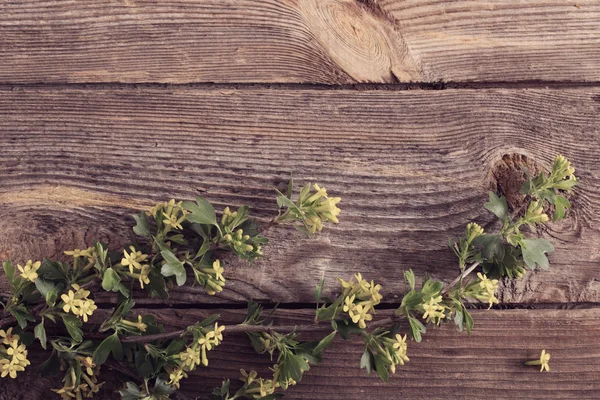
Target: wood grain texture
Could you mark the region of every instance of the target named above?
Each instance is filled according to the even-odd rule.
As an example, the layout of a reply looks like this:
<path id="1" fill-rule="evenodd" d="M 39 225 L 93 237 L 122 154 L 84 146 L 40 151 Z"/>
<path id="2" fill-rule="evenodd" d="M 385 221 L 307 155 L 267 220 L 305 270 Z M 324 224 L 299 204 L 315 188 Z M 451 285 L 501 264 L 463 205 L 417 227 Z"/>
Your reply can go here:
<path id="1" fill-rule="evenodd" d="M 422 343 L 409 342 L 408 354 L 411 360 L 385 383 L 359 369 L 360 357 L 364 348 L 359 337 L 347 342 L 337 338 L 333 346 L 325 355 L 324 362 L 307 373 L 301 383 L 286 392 L 286 399 L 305 399 L 356 400 L 376 396 L 387 399 L 436 399 L 440 398 L 467 399 L 509 399 L 516 398 L 595 399 L 600 388 L 600 351 L 597 344 L 600 339 L 600 308 L 575 310 L 474 310 L 475 328 L 471 336 L 457 332 L 453 326 L 447 325 L 428 331 Z M 209 366 L 198 370 L 181 386 L 182 399 L 208 399 L 207 394 L 226 377 L 236 382 L 239 376 L 239 368 L 255 369 L 266 376 L 272 364 L 268 356 L 255 355 L 245 335 L 227 335 L 225 329 L 225 340 L 218 350 L 209 352 Z M 222 320 L 237 323 L 243 320 L 243 312 L 220 310 L 147 310 L 164 322 L 166 330 L 177 329 L 202 318 L 210 313 L 221 312 Z M 0 387 L 0 398 L 7 393 L 13 396 L 6 398 L 31 400 L 45 398 L 47 391 L 59 383 L 41 379 L 31 380 L 31 389 L 26 393 L 17 389 L 28 378 L 34 376 L 30 371 L 15 382 L 9 380 Z M 310 323 L 315 310 L 279 310 L 276 324 Z M 551 373 L 540 373 L 539 368 L 523 366 L 524 361 L 538 358 L 542 348 L 551 353 Z M 104 379 L 126 379 L 122 373 L 105 371 Z M 107 389 L 100 398 L 105 399 L 115 398 L 115 394 Z M 301 340 L 316 340 L 318 336 L 303 334 Z M 39 352 L 36 357 L 43 359 Z"/>
<path id="2" fill-rule="evenodd" d="M 543 235 L 555 242 L 550 271 L 531 274 L 500 292 L 500 300 L 506 303 L 600 302 L 600 177 L 597 164 L 600 147 L 600 89 L 555 90 L 461 90 L 392 92 L 370 91 L 252 90 L 246 91 L 173 89 L 114 90 L 40 89 L 1 90 L 0 97 L 0 232 L 0 257 L 19 260 L 61 256 L 62 251 L 91 244 L 93 239 L 100 239 L 117 248 L 127 242 L 132 219 L 127 216 L 140 208 L 170 198 L 189 199 L 201 193 L 218 207 L 247 204 L 261 220 L 277 212 L 272 187 L 284 188 L 291 170 L 299 183 L 318 182 L 343 197 L 341 222 L 314 239 L 305 239 L 291 228 L 279 227 L 268 233 L 272 240 L 265 250 L 264 260 L 251 264 L 226 259 L 227 290 L 219 297 L 206 297 L 199 288 L 184 287 L 172 292 L 170 303 L 240 302 L 250 298 L 263 301 L 311 302 L 313 286 L 324 273 L 328 291 L 336 289 L 335 277 L 359 272 L 383 284 L 386 302 L 396 302 L 403 291 L 402 272 L 411 267 L 420 278 L 426 274 L 450 282 L 458 273 L 447 239 L 461 234 L 469 221 L 476 221 L 491 229 L 491 215 L 482 208 L 489 189 L 496 186 L 495 172 L 506 154 L 526 154 L 531 161 L 548 166 L 555 155 L 561 152 L 575 164 L 581 183 L 573 199 L 574 208 L 562 224 L 549 224 Z"/>
<path id="3" fill-rule="evenodd" d="M 30 1 L 0 2 L 0 83 L 77 82 L 259 82 L 344 84 L 357 82 L 510 81 L 537 80 L 560 81 L 600 81 L 600 75 L 600 5 L 595 0 L 585 0 L 571 3 L 557 0 L 536 0 L 524 2 L 505 0 L 492 2 L 467 0 L 448 2 L 384 0 L 130 0 Z"/>

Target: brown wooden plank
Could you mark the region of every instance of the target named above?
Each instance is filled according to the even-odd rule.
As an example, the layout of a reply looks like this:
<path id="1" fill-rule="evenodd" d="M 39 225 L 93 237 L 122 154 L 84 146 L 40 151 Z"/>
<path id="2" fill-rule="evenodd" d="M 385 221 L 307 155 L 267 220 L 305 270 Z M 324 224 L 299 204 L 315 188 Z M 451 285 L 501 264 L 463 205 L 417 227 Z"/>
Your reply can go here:
<path id="1" fill-rule="evenodd" d="M 337 338 L 332 348 L 326 353 L 324 362 L 307 373 L 302 382 L 286 392 L 286 399 L 362 399 L 370 397 L 423 399 L 440 398 L 483 398 L 504 399 L 516 398 L 539 399 L 596 398 L 600 385 L 600 351 L 597 344 L 600 339 L 600 308 L 573 310 L 474 310 L 475 328 L 470 336 L 455 331 L 453 326 L 447 325 L 429 331 L 421 343 L 409 342 L 409 361 L 385 384 L 359 368 L 360 357 L 364 348 L 359 337 L 347 342 Z M 240 368 L 255 369 L 266 375 L 271 364 L 269 357 L 255 355 L 244 335 L 225 335 L 225 341 L 218 349 L 209 353 L 209 366 L 198 370 L 181 387 L 186 399 L 207 398 L 207 394 L 225 378 L 237 381 Z M 181 310 L 175 313 L 171 310 L 149 311 L 165 322 L 166 329 L 174 330 L 214 312 L 220 312 L 224 321 L 238 323 L 243 320 L 243 313 L 223 310 Z M 15 381 L 5 380 L 0 387 L 0 398 L 6 393 L 14 398 L 41 399 L 49 388 L 58 383 L 37 379 L 30 373 Z M 310 323 L 315 310 L 279 310 L 277 324 L 288 324 L 300 321 Z M 537 358 L 543 348 L 551 353 L 551 373 L 540 373 L 538 368 L 523 366 L 524 361 Z M 126 379 L 122 373 L 107 371 L 102 378 L 107 380 Z M 21 390 L 23 382 L 31 383 L 31 389 L 26 393 Z M 110 399 L 116 396 L 107 389 L 101 398 Z M 314 334 L 302 334 L 303 340 L 315 340 Z M 42 359 L 42 355 L 37 352 L 35 357 Z"/>
<path id="2" fill-rule="evenodd" d="M 178 83 L 201 82 L 294 82 L 334 84 L 359 82 L 458 81 L 511 81 L 534 80 L 567 81 L 600 81 L 600 4 L 594 0 L 584 0 L 571 3 L 557 0 L 537 0 L 518 2 L 513 0 L 436 2 L 416 0 L 200 0 L 182 1 L 142 0 L 130 1 L 90 0 L 28 1 L 19 0 L 0 3 L 0 83 L 75 82 L 161 82 Z"/>
<path id="3" fill-rule="evenodd" d="M 504 154 L 520 153 L 545 166 L 560 152 L 572 160 L 582 181 L 565 222 L 549 225 L 544 235 L 556 243 L 549 272 L 527 274 L 526 278 L 502 290 L 500 297 L 504 303 L 600 301 L 600 231 L 600 176 L 598 171 L 600 90 L 463 90 L 391 92 L 254 90 L 248 91 L 19 89 L 0 92 L 0 258 L 24 259 L 61 256 L 61 251 L 83 246 L 98 238 L 116 247 L 127 241 L 132 219 L 127 215 L 147 205 L 170 198 L 189 199 L 201 193 L 218 206 L 248 204 L 261 219 L 277 212 L 272 186 L 284 187 L 292 170 L 299 184 L 309 181 L 319 182 L 343 197 L 341 222 L 314 239 L 305 239 L 292 228 L 278 227 L 269 233 L 273 241 L 266 247 L 264 260 L 251 264 L 227 259 L 228 289 L 219 297 L 206 297 L 200 288 L 183 287 L 173 292 L 170 301 L 194 303 L 244 301 L 250 297 L 261 301 L 311 302 L 313 286 L 324 272 L 329 290 L 336 290 L 335 276 L 347 277 L 358 271 L 384 285 L 385 301 L 395 302 L 404 290 L 402 272 L 411 267 L 419 277 L 429 274 L 449 282 L 458 274 L 453 254 L 447 247 L 448 238 L 460 235 L 472 219 L 490 228 L 491 215 L 482 207 Z"/>

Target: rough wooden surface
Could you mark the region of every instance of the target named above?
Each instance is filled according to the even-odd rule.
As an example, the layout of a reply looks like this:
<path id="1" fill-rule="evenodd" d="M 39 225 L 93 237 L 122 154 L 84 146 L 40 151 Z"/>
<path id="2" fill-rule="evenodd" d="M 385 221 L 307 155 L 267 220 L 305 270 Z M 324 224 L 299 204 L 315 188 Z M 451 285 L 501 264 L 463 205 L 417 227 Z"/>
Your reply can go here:
<path id="1" fill-rule="evenodd" d="M 598 174 L 600 90 L 594 89 L 562 90 L 459 90 L 390 92 L 253 90 L 249 91 L 161 90 L 20 90 L 0 92 L 0 181 L 0 256 L 21 259 L 61 256 L 62 251 L 91 244 L 97 238 L 115 247 L 127 242 L 132 221 L 127 215 L 147 205 L 170 198 L 189 199 L 201 193 L 219 207 L 248 204 L 260 218 L 277 213 L 272 187 L 285 185 L 291 170 L 299 182 L 314 181 L 343 196 L 341 222 L 313 240 L 304 238 L 293 229 L 279 227 L 268 233 L 274 238 L 265 250 L 265 260 L 256 263 L 234 262 L 227 266 L 228 290 L 218 297 L 204 296 L 201 289 L 186 287 L 173 292 L 170 302 L 193 303 L 243 301 L 250 297 L 261 301 L 312 302 L 312 288 L 324 272 L 329 288 L 336 288 L 335 277 L 362 271 L 368 278 L 383 281 L 386 301 L 395 302 L 404 290 L 402 272 L 411 267 L 419 277 L 427 273 L 448 282 L 458 275 L 453 254 L 447 247 L 448 238 L 460 235 L 472 219 L 491 229 L 491 216 L 483 207 L 489 188 L 495 188 L 505 155 L 519 153 L 542 165 L 548 165 L 556 153 L 564 153 L 575 165 L 582 184 L 573 199 L 574 209 L 562 224 L 550 224 L 544 235 L 556 243 L 549 272 L 530 274 L 518 283 L 501 290 L 500 299 L 506 303 L 600 302 L 600 229 L 600 178 Z"/>
<path id="2" fill-rule="evenodd" d="M 54 257 L 98 239 L 118 248 L 129 240 L 131 213 L 168 198 L 190 199 L 201 194 L 221 207 L 248 204 L 262 221 L 276 212 L 272 187 L 284 188 L 291 171 L 298 185 L 316 181 L 343 197 L 341 222 L 310 241 L 291 229 L 274 227 L 264 260 L 252 264 L 226 260 L 227 290 L 219 296 L 206 296 L 201 289 L 185 287 L 172 291 L 168 301 L 156 301 L 136 292 L 138 304 L 161 319 L 170 331 L 191 324 L 209 312 L 221 312 L 226 323 L 242 320 L 241 303 L 249 299 L 286 304 L 277 317 L 282 324 L 312 319 L 311 292 L 323 273 L 328 293 L 336 288 L 334 278 L 358 272 L 383 283 L 386 307 L 394 308 L 404 290 L 401 273 L 408 268 L 450 282 L 457 274 L 455 259 L 445 244 L 473 220 L 491 229 L 492 218 L 483 208 L 489 188 L 506 193 L 512 205 L 519 205 L 514 192 L 515 165 L 545 167 L 560 152 L 573 161 L 581 181 L 566 221 L 538 232 L 555 244 L 550 271 L 530 274 L 516 284 L 504 284 L 499 294 L 502 308 L 534 309 L 473 310 L 476 326 L 471 338 L 449 326 L 428 333 L 422 344 L 409 343 L 410 362 L 386 385 L 358 369 L 362 344 L 337 340 L 323 365 L 309 372 L 302 383 L 288 392 L 291 399 L 438 398 L 597 398 L 600 387 L 600 228 L 600 51 L 600 2 L 593 0 L 568 2 L 556 0 L 462 0 L 439 2 L 416 0 L 12 0 L 0 4 L 0 260 Z M 185 382 L 178 399 L 207 398 L 206 393 L 224 378 L 238 379 L 238 368 L 256 368 L 265 374 L 271 364 L 267 358 L 254 355 L 243 336 L 233 336 L 211 356 L 211 364 Z M 19 380 L 0 380 L 0 400 L 48 398 L 57 383 L 38 378 L 31 367 Z M 542 374 L 521 364 L 544 348 L 552 353 L 552 372 Z M 105 369 L 106 386 L 101 398 L 116 399 L 113 389 L 124 373 Z M 34 364 L 44 356 L 34 345 L 29 351 Z M 113 298 L 97 295 L 101 308 L 109 308 Z M 455 88 L 455 90 L 400 91 L 413 88 Z M 0 293 L 7 285 L 0 279 Z"/>
<path id="3" fill-rule="evenodd" d="M 600 4 L 594 0 L 571 2 L 555 0 L 425 2 L 421 0 L 195 0 L 188 1 L 134 0 L 25 1 L 0 2 L 0 83 L 77 82 L 289 82 L 334 84 L 359 82 L 508 81 L 540 80 L 559 81 L 600 81 L 600 23 Z"/>
<path id="4" fill-rule="evenodd" d="M 457 332 L 453 326 L 447 325 L 428 332 L 422 343 L 409 342 L 409 361 L 385 384 L 374 375 L 370 376 L 358 367 L 364 346 L 358 337 L 346 342 L 337 337 L 333 346 L 325 355 L 324 362 L 307 373 L 301 384 L 286 391 L 286 399 L 339 399 L 356 400 L 374 397 L 393 399 L 405 398 L 414 399 L 450 398 L 505 399 L 519 398 L 586 399 L 596 398 L 600 387 L 600 351 L 597 344 L 600 339 L 600 311 L 596 309 L 574 310 L 510 310 L 472 311 L 476 327 L 471 336 Z M 207 394 L 226 377 L 236 382 L 239 377 L 239 368 L 256 369 L 267 376 L 272 365 L 268 357 L 254 354 L 245 335 L 227 335 L 225 329 L 225 340 L 218 350 L 209 352 L 209 366 L 197 370 L 182 386 L 183 399 L 208 399 Z M 166 330 L 179 329 L 194 320 L 199 320 L 210 313 L 221 312 L 222 320 L 237 323 L 243 320 L 243 313 L 224 310 L 143 310 L 139 311 L 152 313 L 165 322 Z M 7 381 L 6 386 L 0 386 L 0 399 L 10 393 L 10 399 L 41 399 L 45 390 L 57 382 L 30 379 L 31 389 L 26 393 L 15 388 L 18 383 Z M 276 324 L 310 323 L 315 310 L 280 310 L 277 314 Z M 524 361 L 538 358 L 542 348 L 551 353 L 551 373 L 540 373 L 538 367 L 523 366 Z M 116 394 L 108 389 L 102 393 L 101 399 L 114 399 Z M 106 372 L 105 377 L 127 379 L 123 374 Z M 315 340 L 318 336 L 306 334 L 299 337 L 305 340 Z"/>

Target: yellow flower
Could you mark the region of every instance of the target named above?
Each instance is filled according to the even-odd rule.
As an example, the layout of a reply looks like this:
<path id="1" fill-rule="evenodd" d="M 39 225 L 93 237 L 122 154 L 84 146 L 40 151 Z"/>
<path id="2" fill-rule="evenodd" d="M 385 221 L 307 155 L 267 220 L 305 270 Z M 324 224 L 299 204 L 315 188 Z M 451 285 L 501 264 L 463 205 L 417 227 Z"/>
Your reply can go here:
<path id="1" fill-rule="evenodd" d="M 258 375 L 256 371 L 252 370 L 247 373 L 244 369 L 241 369 L 240 372 L 243 378 L 240 379 L 241 381 L 246 383 L 249 385 L 256 379 L 257 375 Z"/>
<path id="2" fill-rule="evenodd" d="M 479 282 L 480 293 L 476 295 L 477 299 L 483 302 L 489 302 L 489 308 L 491 308 L 493 304 L 498 304 L 498 300 L 495 296 L 495 292 L 498 286 L 498 280 L 495 279 L 491 280 L 487 278 L 487 276 L 478 272 L 477 275 L 480 281 Z"/>
<path id="3" fill-rule="evenodd" d="M 178 388 L 180 387 L 180 381 L 186 376 L 183 370 L 181 369 L 175 369 L 169 376 L 170 379 L 169 384 L 173 385 Z"/>
<path id="4" fill-rule="evenodd" d="M 404 362 L 410 360 L 407 356 L 407 337 L 406 333 L 403 338 L 400 334 L 396 334 L 395 337 L 396 341 L 393 344 L 393 348 L 396 353 L 395 353 L 398 358 L 399 364 L 404 365 Z"/>
<path id="5" fill-rule="evenodd" d="M 141 288 L 143 289 L 145 284 L 149 284 L 150 282 L 149 274 L 151 269 L 150 270 L 150 265 L 143 265 L 138 278 Z"/>
<path id="6" fill-rule="evenodd" d="M 7 375 L 11 377 L 9 378 L 15 379 L 17 376 L 17 372 L 25 371 L 24 370 L 24 369 L 21 365 L 17 364 L 14 364 L 5 359 L 1 359 L 3 360 L 0 360 L 0 377 L 3 378 L 7 376 Z"/>
<path id="7" fill-rule="evenodd" d="M 14 334 L 13 336 L 12 332 L 13 328 L 12 327 L 8 329 L 6 330 L 8 331 L 0 330 L 0 337 L 2 337 L 2 343 L 7 345 L 11 344 L 14 340 L 19 340 L 21 336 Z"/>
<path id="8" fill-rule="evenodd" d="M 18 340 L 13 340 L 10 346 L 6 351 L 7 354 L 12 357 L 11 364 L 18 364 L 24 366 L 29 365 L 29 361 L 27 359 L 27 353 L 26 346 L 22 344 L 20 345 L 18 344 Z"/>
<path id="9" fill-rule="evenodd" d="M 212 348 L 212 344 L 210 340 L 210 337 L 205 336 L 201 336 L 198 340 L 198 344 L 199 344 L 203 347 L 201 348 L 206 348 L 207 350 L 211 350 Z"/>
<path id="10" fill-rule="evenodd" d="M 354 301 L 356 296 L 354 295 L 350 296 L 347 296 L 345 299 L 345 303 L 343 307 L 343 311 L 346 312 L 354 311 L 356 307 L 354 304 Z"/>
<path id="11" fill-rule="evenodd" d="M 304 220 L 307 225 L 311 233 L 315 233 L 318 229 L 319 232 L 322 231 L 323 226 L 322 224 L 322 220 L 317 216 L 311 215 L 313 216 L 309 216 Z"/>
<path id="12" fill-rule="evenodd" d="M 24 267 L 19 264 L 17 266 L 20 272 L 22 277 L 32 282 L 36 281 L 35 280 L 38 276 L 37 271 L 40 267 L 42 262 L 38 261 L 34 263 L 30 260 L 29 259 Z"/>
<path id="13" fill-rule="evenodd" d="M 547 214 L 543 213 L 543 208 L 539 201 L 534 201 L 529 205 L 525 214 L 525 218 L 528 222 L 533 223 L 541 223 L 546 222 L 550 219 Z"/>
<path id="14" fill-rule="evenodd" d="M 221 267 L 220 260 L 219 261 L 218 259 L 213 262 L 213 268 L 215 272 L 215 278 L 222 281 L 226 281 L 225 280 L 222 274 L 224 272 L 224 268 Z"/>
<path id="15" fill-rule="evenodd" d="M 188 370 L 192 370 L 201 363 L 200 356 L 198 350 L 190 347 L 188 347 L 185 352 L 179 353 L 179 358 L 184 361 L 184 365 Z"/>
<path id="16" fill-rule="evenodd" d="M 64 303 L 63 307 L 63 311 L 67 313 L 70 312 L 73 314 L 82 318 L 84 322 L 88 322 L 88 316 L 91 316 L 97 308 L 94 301 L 88 298 L 90 291 L 83 289 L 76 284 L 72 284 L 72 288 L 76 291 L 70 290 L 65 294 L 61 294 L 61 298 Z"/>
<path id="17" fill-rule="evenodd" d="M 445 306 L 439 304 L 442 300 L 442 296 L 435 297 L 431 297 L 427 303 L 421 304 L 424 310 L 423 319 L 426 319 L 428 323 L 433 320 L 442 318 L 445 316 L 444 312 Z"/>
<path id="18" fill-rule="evenodd" d="M 122 258 L 121 263 L 124 266 L 129 266 L 130 273 L 134 274 L 134 268 L 141 270 L 142 268 L 141 262 L 146 260 L 148 256 L 144 254 L 140 251 L 135 250 L 134 246 L 130 246 L 130 253 L 127 253 L 127 250 L 124 250 L 124 258 Z"/>
<path id="19" fill-rule="evenodd" d="M 549 363 L 550 357 L 550 353 L 546 353 L 545 349 L 541 351 L 540 359 L 528 361 L 524 364 L 529 365 L 540 365 L 541 367 L 540 372 L 543 372 L 545 369 L 548 373 L 550 370 Z"/>
<path id="20" fill-rule="evenodd" d="M 215 323 L 215 326 L 213 332 L 215 337 L 218 341 L 222 341 L 223 340 L 223 336 L 222 333 L 225 329 L 225 326 L 218 327 L 218 323 Z"/>
<path id="21" fill-rule="evenodd" d="M 64 251 L 64 254 L 73 256 L 74 258 L 83 257 L 89 257 L 91 256 L 90 252 L 91 248 L 89 248 L 84 250 L 76 249 L 72 251 Z"/>
<path id="22" fill-rule="evenodd" d="M 366 326 L 366 321 L 368 321 L 372 320 L 372 315 L 368 314 L 369 308 L 363 306 L 359 304 L 359 305 L 356 306 L 355 310 L 352 314 L 351 317 L 353 322 L 358 324 L 361 329 L 365 329 L 367 325 Z"/>
<path id="23" fill-rule="evenodd" d="M 81 304 L 81 300 L 75 297 L 75 293 L 71 290 L 69 290 L 67 294 L 63 294 L 62 293 L 61 298 L 65 304 L 64 303 L 63 310 L 67 314 L 70 310 L 73 314 L 77 315 L 79 314 L 79 310 L 78 306 Z"/>
<path id="24" fill-rule="evenodd" d="M 81 303 L 78 315 L 82 317 L 83 321 L 86 322 L 88 321 L 88 316 L 92 316 L 94 311 L 98 308 L 97 307 L 94 301 L 90 299 L 87 299 Z"/>
<path id="25" fill-rule="evenodd" d="M 312 203 L 318 200 L 322 197 L 328 198 L 327 197 L 327 192 L 325 187 L 321 188 L 318 184 L 314 184 L 313 187 L 316 192 L 310 197 L 306 200 L 306 203 Z"/>

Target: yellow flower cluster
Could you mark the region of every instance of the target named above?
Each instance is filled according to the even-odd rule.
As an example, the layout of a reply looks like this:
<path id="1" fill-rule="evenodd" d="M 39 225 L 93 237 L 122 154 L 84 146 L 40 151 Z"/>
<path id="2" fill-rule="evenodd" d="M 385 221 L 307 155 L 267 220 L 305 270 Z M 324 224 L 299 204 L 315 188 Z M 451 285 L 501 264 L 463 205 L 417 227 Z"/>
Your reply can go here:
<path id="1" fill-rule="evenodd" d="M 474 296 L 479 300 L 483 302 L 488 302 L 490 309 L 494 304 L 498 304 L 498 300 L 495 296 L 495 292 L 498 287 L 498 280 L 496 279 L 491 280 L 484 274 L 478 272 L 477 275 L 479 279 L 479 292 Z"/>
<path id="2" fill-rule="evenodd" d="M 548 221 L 549 219 L 548 215 L 543 212 L 543 205 L 537 200 L 530 203 L 525 214 L 524 218 L 527 223 L 543 223 Z"/>
<path id="3" fill-rule="evenodd" d="M 402 336 L 396 333 L 395 338 L 390 338 L 386 337 L 382 339 L 385 346 L 384 350 L 385 350 L 384 354 L 387 359 L 391 362 L 390 371 L 395 374 L 396 370 L 396 365 L 402 365 L 410 359 L 407 356 L 407 335 Z"/>
<path id="4" fill-rule="evenodd" d="M 33 260 L 28 260 L 25 265 L 26 266 L 21 266 L 20 264 L 16 265 L 21 273 L 21 277 L 28 280 L 32 282 L 36 281 L 35 280 L 38 276 L 37 272 L 41 265 L 41 261 L 33 262 L 31 261 Z"/>
<path id="5" fill-rule="evenodd" d="M 70 290 L 65 294 L 61 294 L 61 298 L 64 304 L 62 306 L 64 312 L 66 313 L 70 312 L 83 319 L 84 323 L 88 321 L 88 316 L 91 316 L 97 308 L 93 300 L 88 298 L 90 291 L 83 289 L 76 284 L 72 284 L 72 288 L 76 291 Z"/>
<path id="6" fill-rule="evenodd" d="M 94 247 L 90 247 L 88 248 L 83 250 L 79 249 L 75 249 L 71 251 L 65 251 L 64 254 L 69 255 L 76 259 L 81 258 L 87 258 L 89 263 L 93 263 L 94 262 L 97 255 L 96 249 Z"/>
<path id="7" fill-rule="evenodd" d="M 476 223 L 468 223 L 466 231 L 467 231 L 466 238 L 467 242 L 470 243 L 476 238 L 481 235 L 484 234 L 484 230 L 481 226 Z"/>
<path id="8" fill-rule="evenodd" d="M 169 384 L 176 386 L 178 388 L 182 379 L 188 377 L 187 372 L 193 371 L 198 365 L 208 366 L 207 351 L 211 350 L 222 342 L 223 338 L 222 334 L 226 326 L 218 326 L 218 323 L 215 323 L 213 330 L 207 331 L 200 333 L 198 339 L 189 346 L 182 352 L 178 354 L 178 358 L 183 362 L 175 369 L 171 370 L 169 378 L 170 378 Z"/>
<path id="9" fill-rule="evenodd" d="M 12 328 L 10 328 L 6 331 L 0 329 L 0 337 L 2 337 L 2 341 L 0 345 L 0 377 L 4 378 L 8 376 L 13 379 L 17 378 L 17 373 L 23 371 L 30 363 L 27 357 L 28 352 L 25 345 L 19 344 L 20 336 L 12 333 Z"/>
<path id="10" fill-rule="evenodd" d="M 341 201 L 341 197 L 328 197 L 327 192 L 325 187 L 321 187 L 315 183 L 313 187 L 316 192 L 309 197 L 304 203 L 305 206 L 308 206 L 309 210 L 305 217 L 304 221 L 311 233 L 322 230 L 324 220 L 335 223 L 339 223 L 338 217 L 341 211 L 336 205 Z"/>
<path id="11" fill-rule="evenodd" d="M 149 284 L 150 282 L 149 276 L 150 270 L 150 265 L 146 263 L 142 264 L 148 257 L 148 255 L 144 254 L 140 251 L 136 251 L 134 246 L 130 246 L 130 252 L 128 253 L 126 249 L 123 250 L 124 256 L 121 261 L 121 264 L 124 266 L 129 267 L 130 274 L 133 278 L 137 278 L 139 280 L 141 288 L 144 288 L 144 284 Z"/>
<path id="12" fill-rule="evenodd" d="M 257 255 L 262 255 L 261 247 L 258 245 L 256 245 L 256 249 L 252 244 L 247 243 L 248 240 L 250 240 L 250 236 L 244 233 L 242 229 L 239 229 L 235 231 L 237 232 L 227 233 L 223 236 L 223 241 L 234 248 L 236 252 L 241 253 L 250 253 L 254 251 Z"/>
<path id="13" fill-rule="evenodd" d="M 424 311 L 423 318 L 428 323 L 432 321 L 435 323 L 439 324 L 441 320 L 445 315 L 446 306 L 442 304 L 442 295 L 429 297 L 429 300 L 421 305 Z"/>
<path id="14" fill-rule="evenodd" d="M 244 396 L 247 396 L 253 399 L 259 399 L 273 394 L 277 388 L 281 387 L 279 381 L 280 365 L 277 364 L 271 369 L 274 373 L 273 378 L 269 379 L 259 378 L 257 372 L 253 370 L 247 372 L 243 369 L 239 370 L 242 376 L 240 380 L 245 383 L 247 387 Z M 292 386 L 296 384 L 294 380 L 290 378 L 287 384 L 283 389 L 287 389 L 288 386 Z"/>
<path id="15" fill-rule="evenodd" d="M 215 260 L 211 268 L 201 268 L 200 271 L 206 274 L 207 278 L 204 287 L 208 295 L 214 295 L 218 292 L 222 291 L 225 284 L 225 279 L 223 275 L 224 269 L 221 265 L 220 260 Z"/>
<path id="16" fill-rule="evenodd" d="M 183 207 L 181 202 L 176 202 L 173 198 L 169 202 L 159 203 L 150 209 L 148 215 L 152 215 L 159 222 L 159 212 L 162 213 L 162 222 L 164 225 L 164 233 L 168 232 L 172 229 L 182 229 L 181 223 L 184 221 L 188 212 Z"/>
<path id="17" fill-rule="evenodd" d="M 381 285 L 373 283 L 374 281 L 369 282 L 363 279 L 361 274 L 359 273 L 354 276 L 357 281 L 351 280 L 347 282 L 339 278 L 338 279 L 343 288 L 342 296 L 344 300 L 342 308 L 349 316 L 353 322 L 358 324 L 360 328 L 366 329 L 366 321 L 372 320 L 372 312 L 374 315 L 374 307 L 379 304 L 383 296 L 379 293 L 381 289 Z"/>
<path id="18" fill-rule="evenodd" d="M 87 398 L 93 398 L 96 393 L 98 393 L 104 382 L 100 383 L 99 384 L 96 376 L 98 370 L 91 357 L 76 356 L 76 360 L 79 364 L 82 372 L 80 375 L 80 382 L 78 386 L 75 386 L 76 378 L 75 370 L 71 366 L 69 369 L 64 381 L 64 386 L 60 389 L 52 389 L 55 393 L 59 394 L 62 400 L 69 400 Z"/>

